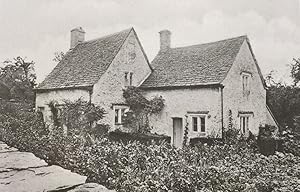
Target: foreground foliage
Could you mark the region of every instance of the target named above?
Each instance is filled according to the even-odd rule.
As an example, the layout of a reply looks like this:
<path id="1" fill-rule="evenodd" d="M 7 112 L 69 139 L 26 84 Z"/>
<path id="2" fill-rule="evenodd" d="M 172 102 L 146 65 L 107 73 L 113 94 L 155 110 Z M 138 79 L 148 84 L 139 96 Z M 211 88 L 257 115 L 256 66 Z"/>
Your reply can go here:
<path id="1" fill-rule="evenodd" d="M 119 191 L 165 191 L 169 190 L 178 191 L 259 191 L 263 192 L 274 191 L 300 191 L 300 157 L 287 153 L 280 153 L 267 157 L 255 152 L 248 142 L 232 140 L 224 144 L 200 145 L 193 147 L 186 147 L 182 149 L 177 149 L 165 143 L 144 145 L 138 142 L 133 142 L 126 144 L 111 141 L 104 137 L 93 140 L 81 137 L 75 134 L 66 136 L 61 135 L 62 130 L 57 129 L 50 134 L 44 127 L 39 115 L 31 111 L 29 106 L 14 104 L 1 103 L 0 123 L 2 139 L 8 144 L 23 150 L 32 152 L 39 157 L 44 159 L 51 164 L 57 164 L 63 167 L 87 176 L 90 182 L 96 182 Z"/>

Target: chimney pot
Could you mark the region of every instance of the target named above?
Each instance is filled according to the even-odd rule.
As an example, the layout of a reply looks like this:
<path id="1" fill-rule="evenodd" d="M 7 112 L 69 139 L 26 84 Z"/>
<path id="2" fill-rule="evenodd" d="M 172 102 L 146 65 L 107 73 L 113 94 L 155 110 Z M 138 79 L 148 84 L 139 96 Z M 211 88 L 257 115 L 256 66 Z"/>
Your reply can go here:
<path id="1" fill-rule="evenodd" d="M 169 49 L 171 45 L 171 32 L 168 30 L 163 30 L 159 32 L 160 36 L 160 51 L 165 51 Z"/>
<path id="2" fill-rule="evenodd" d="M 83 27 L 78 27 L 71 30 L 71 42 L 70 49 L 72 49 L 77 45 L 82 42 L 84 42 L 85 38 L 85 31 L 81 28 Z"/>

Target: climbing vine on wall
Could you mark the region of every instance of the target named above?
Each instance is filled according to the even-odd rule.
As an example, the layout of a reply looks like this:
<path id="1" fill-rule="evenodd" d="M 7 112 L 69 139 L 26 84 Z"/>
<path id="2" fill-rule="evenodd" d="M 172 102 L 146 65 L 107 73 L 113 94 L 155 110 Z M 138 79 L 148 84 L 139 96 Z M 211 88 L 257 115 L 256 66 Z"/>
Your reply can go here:
<path id="1" fill-rule="evenodd" d="M 232 114 L 232 110 L 230 109 L 228 113 L 228 119 L 229 117 L 228 121 L 229 121 L 228 125 L 228 129 L 232 129 L 233 127 L 233 121 Z"/>
<path id="2" fill-rule="evenodd" d="M 163 109 L 164 105 L 164 99 L 160 96 L 155 96 L 153 99 L 149 100 L 144 97 L 141 90 L 139 88 L 132 86 L 130 86 L 123 90 L 123 98 L 124 96 L 126 102 L 130 108 L 129 112 L 127 112 L 125 117 L 124 119 L 125 125 L 129 126 L 134 129 L 136 130 L 134 131 L 141 133 L 145 133 L 150 132 L 151 128 L 149 125 L 149 116 L 155 114 L 157 114 Z"/>
<path id="3" fill-rule="evenodd" d="M 188 142 L 188 136 L 189 128 L 188 117 L 186 114 L 185 119 L 185 126 L 184 133 L 183 142 L 183 146 L 187 146 Z"/>
<path id="4" fill-rule="evenodd" d="M 52 116 L 53 125 L 56 127 L 59 127 L 60 125 L 59 116 L 58 118 L 58 113 L 59 113 L 57 105 L 58 105 L 56 101 L 52 100 L 54 101 L 50 101 L 48 104 L 49 107 L 51 112 Z"/>

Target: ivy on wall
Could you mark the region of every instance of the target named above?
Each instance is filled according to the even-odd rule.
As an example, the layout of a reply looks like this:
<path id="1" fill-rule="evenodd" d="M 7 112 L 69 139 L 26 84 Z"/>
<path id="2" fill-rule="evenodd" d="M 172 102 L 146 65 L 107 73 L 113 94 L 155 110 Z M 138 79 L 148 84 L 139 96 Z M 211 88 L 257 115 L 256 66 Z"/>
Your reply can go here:
<path id="1" fill-rule="evenodd" d="M 183 146 L 187 146 L 188 144 L 188 138 L 189 128 L 188 117 L 189 116 L 185 115 L 185 126 L 184 133 L 183 142 Z"/>
<path id="2" fill-rule="evenodd" d="M 123 96 L 130 109 L 126 114 L 124 121 L 126 126 L 129 127 L 133 128 L 135 132 L 144 133 L 149 133 L 151 129 L 150 125 L 149 124 L 149 119 L 150 115 L 154 114 L 158 114 L 163 109 L 164 105 L 164 100 L 161 96 L 157 96 L 150 100 L 146 99 L 143 95 L 141 90 L 139 88 L 132 86 L 130 86 L 123 90 Z"/>

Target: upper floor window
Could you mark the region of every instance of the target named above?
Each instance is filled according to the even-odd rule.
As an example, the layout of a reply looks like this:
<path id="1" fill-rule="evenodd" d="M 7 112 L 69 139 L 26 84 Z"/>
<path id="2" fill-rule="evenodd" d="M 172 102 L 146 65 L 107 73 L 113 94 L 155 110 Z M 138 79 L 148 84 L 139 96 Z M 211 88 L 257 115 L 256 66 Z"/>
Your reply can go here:
<path id="1" fill-rule="evenodd" d="M 124 81 L 124 85 L 127 86 L 128 86 L 128 72 L 125 72 Z"/>
<path id="2" fill-rule="evenodd" d="M 125 86 L 132 86 L 133 80 L 133 72 L 125 72 L 124 81 Z"/>
<path id="3" fill-rule="evenodd" d="M 251 74 L 249 73 L 242 73 L 242 84 L 243 94 L 244 96 L 248 96 L 250 93 Z"/>
<path id="4" fill-rule="evenodd" d="M 130 74 L 130 78 L 129 85 L 132 86 L 133 77 L 133 73 L 131 71 Z"/>
<path id="5" fill-rule="evenodd" d="M 198 132 L 205 133 L 206 131 L 206 115 L 194 115 L 196 116 L 192 116 L 192 129 L 194 132 Z"/>

